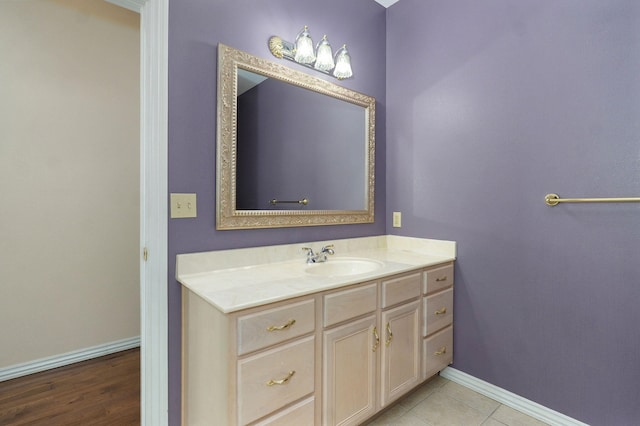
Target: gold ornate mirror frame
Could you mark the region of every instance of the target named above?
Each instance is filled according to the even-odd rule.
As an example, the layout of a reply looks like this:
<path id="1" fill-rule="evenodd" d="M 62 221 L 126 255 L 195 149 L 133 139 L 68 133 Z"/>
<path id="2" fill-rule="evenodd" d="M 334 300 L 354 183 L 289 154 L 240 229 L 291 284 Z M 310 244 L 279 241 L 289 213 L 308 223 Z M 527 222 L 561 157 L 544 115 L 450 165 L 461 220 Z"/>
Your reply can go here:
<path id="1" fill-rule="evenodd" d="M 310 226 L 368 223 L 374 222 L 375 150 L 375 101 L 373 97 L 362 94 L 276 63 L 257 57 L 219 43 L 218 49 L 217 144 L 216 167 L 216 199 L 217 205 L 216 228 L 220 230 Z M 237 111 L 237 72 L 238 68 L 272 78 L 363 107 L 366 124 L 365 130 L 366 136 L 365 170 L 368 176 L 365 183 L 365 210 L 236 210 Z"/>

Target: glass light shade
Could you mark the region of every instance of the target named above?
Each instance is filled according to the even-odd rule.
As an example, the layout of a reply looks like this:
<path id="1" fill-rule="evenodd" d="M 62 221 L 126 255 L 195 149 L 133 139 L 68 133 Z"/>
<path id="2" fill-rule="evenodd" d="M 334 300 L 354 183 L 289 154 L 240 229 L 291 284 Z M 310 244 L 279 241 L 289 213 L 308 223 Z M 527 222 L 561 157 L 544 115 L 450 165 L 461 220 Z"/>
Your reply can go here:
<path id="1" fill-rule="evenodd" d="M 336 54 L 335 61 L 335 68 L 333 74 L 336 78 L 341 79 L 345 79 L 350 78 L 353 74 L 351 67 L 351 59 L 345 44 Z"/>
<path id="2" fill-rule="evenodd" d="M 301 32 L 297 36 L 295 44 L 295 54 L 294 58 L 296 62 L 303 64 L 312 64 L 315 60 L 315 56 L 314 51 L 313 42 L 310 35 L 308 31 L 308 27 L 306 25 Z"/>
<path id="3" fill-rule="evenodd" d="M 322 39 L 318 44 L 316 49 L 316 53 L 317 57 L 314 67 L 319 70 L 325 71 L 329 71 L 333 69 L 335 65 L 333 57 L 333 53 L 330 45 L 325 34 Z"/>

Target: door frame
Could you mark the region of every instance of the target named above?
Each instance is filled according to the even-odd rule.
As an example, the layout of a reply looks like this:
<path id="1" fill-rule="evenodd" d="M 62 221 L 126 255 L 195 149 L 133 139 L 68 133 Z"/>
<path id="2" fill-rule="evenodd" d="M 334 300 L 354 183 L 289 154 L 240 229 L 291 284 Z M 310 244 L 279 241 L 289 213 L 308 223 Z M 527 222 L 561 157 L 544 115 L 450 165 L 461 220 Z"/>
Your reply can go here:
<path id="1" fill-rule="evenodd" d="M 168 210 L 167 202 L 168 186 L 168 0 L 105 0 L 140 14 L 140 210 L 140 242 L 141 261 L 140 265 L 141 335 L 141 425 L 163 426 L 168 424 Z"/>

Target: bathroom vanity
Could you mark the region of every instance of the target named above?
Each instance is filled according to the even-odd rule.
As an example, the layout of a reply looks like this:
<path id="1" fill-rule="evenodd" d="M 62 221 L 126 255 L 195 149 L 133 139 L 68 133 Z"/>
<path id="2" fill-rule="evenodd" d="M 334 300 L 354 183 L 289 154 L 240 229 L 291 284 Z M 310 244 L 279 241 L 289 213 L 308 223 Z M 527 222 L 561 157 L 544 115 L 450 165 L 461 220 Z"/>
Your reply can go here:
<path id="1" fill-rule="evenodd" d="M 453 274 L 456 251 L 454 242 L 390 236 L 342 240 L 178 255 L 177 260 L 177 279 L 183 285 L 182 406 L 183 425 L 246 424 L 339 425 L 360 424 L 441 370 L 452 362 L 453 324 Z M 334 244 L 335 254 L 322 263 L 306 264 L 303 248 L 309 246 L 316 250 L 326 244 Z"/>

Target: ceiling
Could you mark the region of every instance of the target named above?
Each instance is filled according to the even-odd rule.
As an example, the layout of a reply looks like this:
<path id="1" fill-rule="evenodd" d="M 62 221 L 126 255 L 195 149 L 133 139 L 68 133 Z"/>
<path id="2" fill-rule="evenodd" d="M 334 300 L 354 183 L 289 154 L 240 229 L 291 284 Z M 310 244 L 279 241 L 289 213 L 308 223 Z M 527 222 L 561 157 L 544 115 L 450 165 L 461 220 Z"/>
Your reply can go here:
<path id="1" fill-rule="evenodd" d="M 382 5 L 387 8 L 395 3 L 400 0 L 374 0 L 378 3 Z"/>

